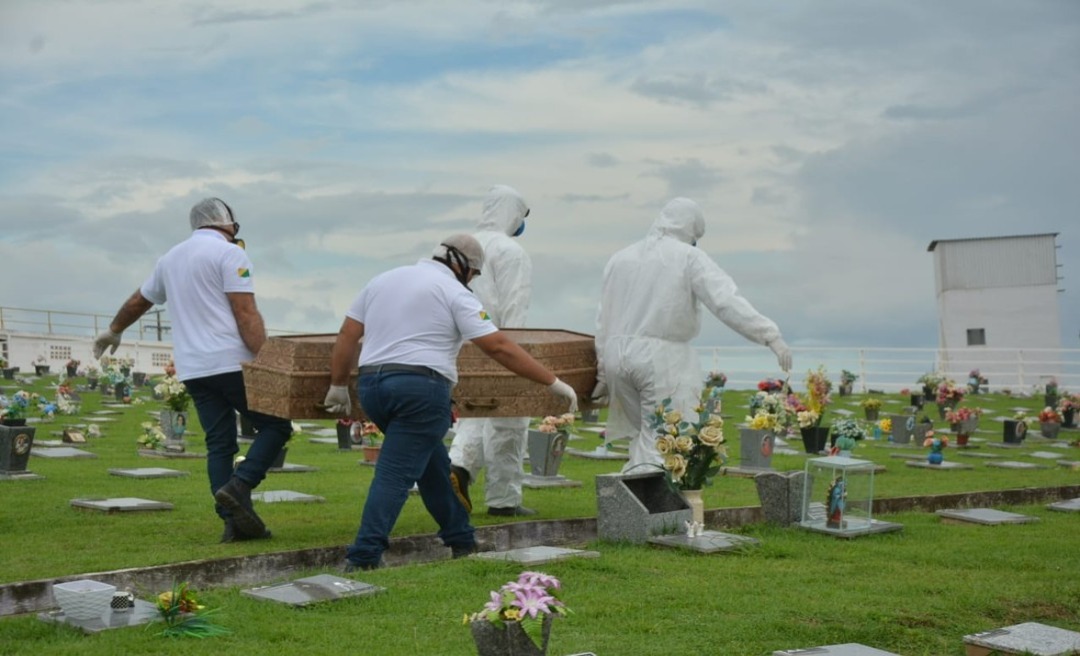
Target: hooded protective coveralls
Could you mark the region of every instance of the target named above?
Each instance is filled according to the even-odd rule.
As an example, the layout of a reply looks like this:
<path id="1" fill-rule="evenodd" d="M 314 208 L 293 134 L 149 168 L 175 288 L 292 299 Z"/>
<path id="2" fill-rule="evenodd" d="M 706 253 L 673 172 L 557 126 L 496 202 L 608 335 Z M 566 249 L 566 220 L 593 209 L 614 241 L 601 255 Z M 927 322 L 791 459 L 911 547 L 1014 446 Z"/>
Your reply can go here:
<path id="1" fill-rule="evenodd" d="M 673 407 L 688 416 L 699 403 L 699 395 L 704 383 L 697 355 L 689 342 L 699 334 L 701 304 L 736 332 L 750 340 L 773 348 L 784 371 L 790 369 L 790 353 L 776 324 L 756 311 L 739 293 L 734 282 L 709 256 L 693 245 L 705 234 L 702 211 L 692 199 L 674 198 L 664 208 L 644 239 L 612 255 L 604 270 L 595 341 L 598 361 L 597 397 L 606 388 L 610 402 L 606 439 L 631 438 L 630 457 L 622 472 L 649 464 L 660 465 L 663 461 L 655 446 L 656 436 L 648 420 L 663 399 L 671 398 Z"/>
<path id="2" fill-rule="evenodd" d="M 522 196 L 510 186 L 497 185 L 492 187 L 484 201 L 475 237 L 483 247 L 485 264 L 481 275 L 473 280 L 471 287 L 498 328 L 524 328 L 531 295 L 531 260 L 525 251 L 512 236 L 522 227 L 528 208 Z M 473 481 L 479 471 L 486 466 L 485 502 L 489 508 L 514 508 L 520 506 L 522 500 L 523 460 L 529 418 L 491 418 L 461 419 L 456 426 L 450 453 L 452 464 L 467 469 Z"/>

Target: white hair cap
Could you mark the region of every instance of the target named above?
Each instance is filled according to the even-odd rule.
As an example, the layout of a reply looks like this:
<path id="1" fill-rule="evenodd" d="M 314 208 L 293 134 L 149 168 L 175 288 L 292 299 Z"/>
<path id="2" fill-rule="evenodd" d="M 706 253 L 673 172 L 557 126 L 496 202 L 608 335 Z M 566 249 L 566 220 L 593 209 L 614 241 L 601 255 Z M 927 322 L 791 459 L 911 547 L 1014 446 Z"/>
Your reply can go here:
<path id="1" fill-rule="evenodd" d="M 192 230 L 210 226 L 228 226 L 235 223 L 231 209 L 225 202 L 217 198 L 206 198 L 193 206 L 190 212 L 190 224 Z"/>
<path id="2" fill-rule="evenodd" d="M 433 252 L 433 257 L 437 259 L 452 261 L 449 257 L 449 248 L 455 249 L 465 257 L 470 268 L 478 271 L 482 270 L 484 259 L 483 249 L 479 242 L 471 235 L 464 233 L 458 233 L 443 239 Z"/>

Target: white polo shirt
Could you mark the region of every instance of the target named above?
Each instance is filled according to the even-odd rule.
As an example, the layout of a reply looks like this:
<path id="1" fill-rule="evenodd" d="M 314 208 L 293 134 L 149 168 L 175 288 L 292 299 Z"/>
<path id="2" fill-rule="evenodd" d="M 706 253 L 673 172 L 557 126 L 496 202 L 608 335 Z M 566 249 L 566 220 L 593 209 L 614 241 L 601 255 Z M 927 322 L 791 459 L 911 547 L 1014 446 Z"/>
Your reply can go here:
<path id="1" fill-rule="evenodd" d="M 396 363 L 430 367 L 454 383 L 458 380 L 456 365 L 457 356 L 463 342 L 494 333 L 497 329 L 476 297 L 456 279 L 448 266 L 433 260 L 421 260 L 416 265 L 400 267 L 381 274 L 368 283 L 350 306 L 345 315 L 365 325 L 360 360 L 362 366 Z"/>
<path id="2" fill-rule="evenodd" d="M 153 272 L 140 289 L 142 296 L 156 304 L 167 303 L 172 324 L 173 352 L 178 379 L 185 380 L 241 370 L 241 362 L 253 360 L 254 356 L 242 340 L 226 293 L 239 292 L 254 293 L 251 263 L 244 250 L 228 241 L 222 233 L 209 229 L 194 230 L 188 239 L 176 245 L 158 260 Z"/>

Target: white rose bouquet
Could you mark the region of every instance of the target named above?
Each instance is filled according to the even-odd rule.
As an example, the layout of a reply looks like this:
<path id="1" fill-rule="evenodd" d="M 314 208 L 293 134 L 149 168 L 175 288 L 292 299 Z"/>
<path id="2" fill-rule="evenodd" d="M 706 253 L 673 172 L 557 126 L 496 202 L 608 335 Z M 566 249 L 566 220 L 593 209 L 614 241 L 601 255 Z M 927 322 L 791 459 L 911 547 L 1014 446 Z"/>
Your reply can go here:
<path id="1" fill-rule="evenodd" d="M 670 483 L 679 489 L 688 490 L 700 489 L 708 485 L 726 460 L 725 439 L 723 435 L 724 422 L 720 415 L 720 400 L 707 389 L 702 393 L 702 402 L 694 409 L 698 419 L 693 422 L 685 420 L 680 411 L 671 408 L 671 399 L 664 399 L 651 417 L 651 425 L 657 433 L 656 447 L 663 457 L 663 468 Z"/>

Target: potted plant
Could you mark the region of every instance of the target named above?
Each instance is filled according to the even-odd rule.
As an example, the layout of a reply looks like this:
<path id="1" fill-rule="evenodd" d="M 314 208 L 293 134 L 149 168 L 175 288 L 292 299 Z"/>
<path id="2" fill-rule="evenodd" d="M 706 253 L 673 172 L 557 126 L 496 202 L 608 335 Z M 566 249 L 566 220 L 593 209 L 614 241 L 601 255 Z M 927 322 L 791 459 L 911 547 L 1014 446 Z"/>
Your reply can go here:
<path id="1" fill-rule="evenodd" d="M 39 355 L 34 362 L 36 376 L 43 376 L 48 374 L 50 370 L 50 366 L 45 356 L 43 355 Z"/>
<path id="2" fill-rule="evenodd" d="M 516 581 L 511 581 L 490 593 L 490 598 L 481 611 L 464 617 L 464 623 L 470 626 L 479 656 L 538 656 L 546 654 L 553 618 L 567 616 L 571 611 L 558 597 L 561 586 L 560 580 L 541 572 L 524 571 Z"/>
<path id="3" fill-rule="evenodd" d="M 364 462 L 371 463 L 376 463 L 381 449 L 381 444 L 384 438 L 383 434 L 373 422 L 367 421 L 361 422 L 361 429 L 362 449 L 364 457 Z"/>
<path id="4" fill-rule="evenodd" d="M 923 446 L 931 448 L 928 457 L 928 463 L 932 465 L 941 465 L 944 459 L 943 454 L 943 449 L 947 447 L 949 443 L 947 437 L 937 435 L 931 430 L 926 435 L 923 442 Z"/>
<path id="5" fill-rule="evenodd" d="M 935 372 L 927 372 L 920 377 L 917 381 L 922 388 L 922 402 L 916 404 L 913 397 L 912 405 L 917 405 L 920 409 L 925 401 L 933 398 L 939 386 L 945 377 Z"/>
<path id="6" fill-rule="evenodd" d="M 100 372 L 97 367 L 91 364 L 86 367 L 85 372 L 89 389 L 93 390 L 98 386 Z"/>
<path id="7" fill-rule="evenodd" d="M 860 405 L 864 410 L 866 421 L 877 421 L 882 403 L 880 399 L 870 397 L 861 401 Z"/>
<path id="8" fill-rule="evenodd" d="M 866 435 L 865 430 L 855 419 L 845 418 L 834 422 L 832 426 L 833 451 L 833 455 L 850 456 L 858 441 L 865 439 Z"/>
<path id="9" fill-rule="evenodd" d="M 1039 413 L 1040 430 L 1040 434 L 1044 437 L 1051 439 L 1056 439 L 1061 426 L 1061 415 L 1056 411 L 1054 407 L 1048 406 Z"/>
<path id="10" fill-rule="evenodd" d="M 955 408 L 962 400 L 964 396 L 963 388 L 959 387 L 952 379 L 945 379 L 938 386 L 935 399 L 938 405 L 939 415 L 943 420 L 948 409 Z"/>
<path id="11" fill-rule="evenodd" d="M 715 388 L 723 390 L 727 381 L 727 377 L 723 372 L 717 371 L 710 371 L 707 376 L 705 382 L 705 386 L 710 389 Z"/>
<path id="12" fill-rule="evenodd" d="M 816 370 L 808 370 L 806 378 L 804 382 L 807 390 L 805 403 L 799 396 L 792 394 L 789 398 L 789 408 L 795 414 L 802 436 L 806 452 L 812 454 L 819 453 L 825 449 L 830 428 L 821 426 L 824 413 L 831 401 L 830 393 L 833 386 L 822 365 Z"/>
<path id="13" fill-rule="evenodd" d="M 74 378 L 77 374 L 80 361 L 75 359 L 70 359 L 65 363 L 66 374 L 68 378 Z"/>
<path id="14" fill-rule="evenodd" d="M 704 524 L 704 507 L 701 498 L 701 491 L 719 471 L 727 457 L 722 421 L 714 401 L 699 406 L 695 422 L 687 421 L 679 410 L 671 408 L 671 398 L 663 400 L 650 419 L 650 425 L 657 432 L 656 447 L 663 459 L 662 468 L 669 486 L 679 491 L 691 509 L 693 522 Z"/>
<path id="15" fill-rule="evenodd" d="M 1003 425 L 1003 439 L 1005 443 L 1016 444 L 1020 444 L 1025 439 L 1027 430 L 1027 416 L 1025 411 L 1019 411 L 1010 419 L 1004 420 Z"/>
<path id="16" fill-rule="evenodd" d="M 1062 426 L 1070 428 L 1075 427 L 1075 417 L 1077 408 L 1080 407 L 1080 396 L 1065 394 L 1060 399 L 1057 408 L 1058 412 L 1062 415 Z"/>
<path id="17" fill-rule="evenodd" d="M 136 439 L 137 444 L 140 448 L 140 451 L 157 451 L 163 448 L 167 438 L 158 425 L 150 421 L 140 423 L 144 433 Z"/>
<path id="18" fill-rule="evenodd" d="M 858 376 L 852 372 L 845 369 L 840 372 L 839 394 L 842 396 L 846 396 L 851 395 L 853 387 L 853 383 L 857 380 Z"/>
<path id="19" fill-rule="evenodd" d="M 982 385 L 984 384 L 984 379 L 981 374 L 980 370 L 976 368 L 970 371 L 969 374 L 967 384 L 969 394 L 978 394 Z"/>
<path id="20" fill-rule="evenodd" d="M 154 388 L 155 394 L 160 396 L 166 406 L 159 416 L 159 421 L 163 432 L 168 440 L 180 440 L 184 435 L 188 421 L 188 409 L 191 399 L 184 384 L 174 376 L 165 376 Z"/>
<path id="21" fill-rule="evenodd" d="M 978 408 L 958 407 L 947 411 L 945 419 L 950 425 L 950 429 L 956 436 L 957 446 L 967 446 L 970 434 L 976 429 L 979 417 L 982 411 Z"/>

